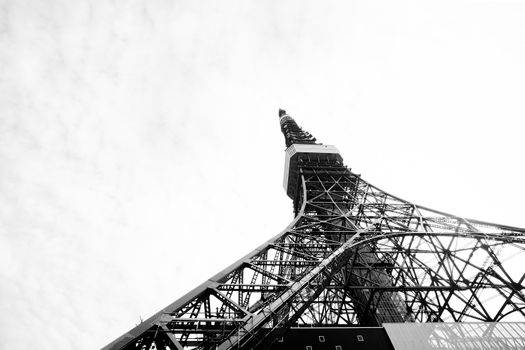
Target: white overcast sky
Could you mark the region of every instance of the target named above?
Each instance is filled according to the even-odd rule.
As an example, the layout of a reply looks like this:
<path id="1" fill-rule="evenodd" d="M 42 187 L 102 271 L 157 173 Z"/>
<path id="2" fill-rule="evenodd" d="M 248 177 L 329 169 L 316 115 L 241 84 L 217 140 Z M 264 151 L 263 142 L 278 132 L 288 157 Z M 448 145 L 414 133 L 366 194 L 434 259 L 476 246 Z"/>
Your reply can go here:
<path id="1" fill-rule="evenodd" d="M 292 204 L 282 189 L 284 145 L 277 118 L 278 108 L 284 108 L 321 142 L 338 146 L 347 165 L 372 183 L 389 192 L 419 204 L 472 218 L 525 227 L 525 166 L 524 151 L 525 83 L 525 1 L 464 1 L 162 1 L 0 0 L 0 349 L 91 349 L 103 346 L 182 295 L 282 230 L 292 219 Z"/>

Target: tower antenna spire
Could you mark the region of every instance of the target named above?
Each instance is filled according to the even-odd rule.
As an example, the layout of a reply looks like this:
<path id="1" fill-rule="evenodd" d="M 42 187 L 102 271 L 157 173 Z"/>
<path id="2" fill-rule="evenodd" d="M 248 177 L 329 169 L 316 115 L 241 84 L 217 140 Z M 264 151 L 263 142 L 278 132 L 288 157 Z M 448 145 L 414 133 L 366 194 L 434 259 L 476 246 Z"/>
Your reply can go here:
<path id="1" fill-rule="evenodd" d="M 289 147 L 294 144 L 316 144 L 316 138 L 311 135 L 310 133 L 303 130 L 290 115 L 287 114 L 285 110 L 281 109 L 279 111 L 281 130 L 285 138 L 286 147 Z"/>

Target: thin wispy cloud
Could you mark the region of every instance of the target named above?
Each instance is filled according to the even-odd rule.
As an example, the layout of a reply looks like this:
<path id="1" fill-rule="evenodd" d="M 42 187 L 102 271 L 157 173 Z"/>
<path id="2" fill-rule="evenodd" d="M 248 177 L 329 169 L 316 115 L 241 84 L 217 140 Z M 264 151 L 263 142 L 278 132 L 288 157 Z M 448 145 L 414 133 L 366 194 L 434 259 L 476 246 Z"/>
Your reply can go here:
<path id="1" fill-rule="evenodd" d="M 519 207 L 525 166 L 521 160 L 523 103 L 525 73 L 524 4 L 520 2 L 494 3 L 463 1 L 433 3 L 349 1 L 235 2 L 145 1 L 111 2 L 57 1 L 3 1 L 0 11 L 0 313 L 0 348 L 27 349 L 37 343 L 44 349 L 101 347 L 279 232 L 292 218 L 292 206 L 282 188 L 284 142 L 277 123 L 277 108 L 286 108 L 304 128 L 326 144 L 337 144 L 347 164 L 374 184 L 412 201 L 450 212 L 525 227 Z"/>

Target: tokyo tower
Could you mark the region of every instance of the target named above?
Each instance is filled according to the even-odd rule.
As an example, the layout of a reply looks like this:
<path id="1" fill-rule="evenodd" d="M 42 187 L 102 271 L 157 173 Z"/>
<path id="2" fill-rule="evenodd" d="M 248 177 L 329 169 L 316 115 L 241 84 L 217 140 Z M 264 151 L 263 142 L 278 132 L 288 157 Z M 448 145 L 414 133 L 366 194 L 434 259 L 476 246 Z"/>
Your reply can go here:
<path id="1" fill-rule="evenodd" d="M 367 182 L 344 165 L 342 156 L 335 147 L 320 143 L 309 133 L 303 130 L 284 110 L 279 110 L 279 120 L 286 146 L 284 189 L 293 202 L 295 218 L 283 231 L 173 303 L 109 344 L 104 349 L 364 349 L 525 349 L 525 264 L 516 264 L 516 257 L 525 257 L 525 229 L 468 219 L 424 207 L 394 196 Z"/>

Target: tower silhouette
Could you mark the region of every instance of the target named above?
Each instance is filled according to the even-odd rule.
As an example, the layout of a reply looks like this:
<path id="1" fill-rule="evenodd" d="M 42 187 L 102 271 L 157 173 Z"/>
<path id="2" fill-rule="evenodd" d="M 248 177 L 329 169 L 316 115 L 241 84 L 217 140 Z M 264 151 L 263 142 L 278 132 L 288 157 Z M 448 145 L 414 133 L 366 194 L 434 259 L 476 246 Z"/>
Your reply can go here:
<path id="1" fill-rule="evenodd" d="M 279 110 L 279 119 L 286 146 L 284 185 L 287 195 L 293 200 L 295 217 L 286 229 L 244 257 L 108 345 L 104 349 L 230 349 L 277 348 L 290 329 L 351 329 L 357 326 L 373 329 L 388 324 L 463 322 L 491 323 L 525 321 L 525 267 L 511 263 L 510 257 L 525 254 L 525 229 L 463 218 L 417 205 L 392 195 L 368 183 L 344 165 L 342 157 L 334 146 L 317 143 L 314 137 L 302 129 L 284 110 Z M 525 346 L 525 338 L 513 337 L 514 346 Z M 518 325 L 515 331 L 520 333 L 525 327 Z"/>

